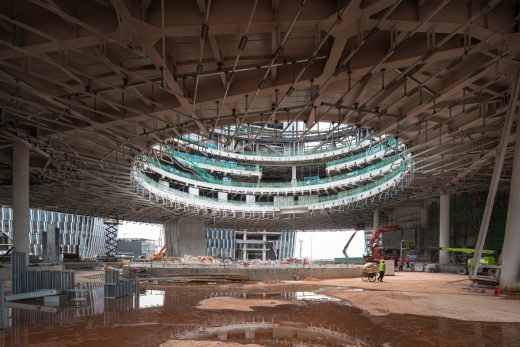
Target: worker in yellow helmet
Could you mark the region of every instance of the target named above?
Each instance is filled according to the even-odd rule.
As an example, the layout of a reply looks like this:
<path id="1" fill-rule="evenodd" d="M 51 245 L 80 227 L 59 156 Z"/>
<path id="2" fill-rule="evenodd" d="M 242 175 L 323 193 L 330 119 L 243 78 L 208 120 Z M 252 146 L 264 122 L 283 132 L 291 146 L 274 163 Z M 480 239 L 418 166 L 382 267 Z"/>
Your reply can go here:
<path id="1" fill-rule="evenodd" d="M 381 259 L 379 265 L 379 276 L 378 281 L 381 282 L 383 281 L 383 279 L 385 272 L 385 264 L 384 259 Z"/>

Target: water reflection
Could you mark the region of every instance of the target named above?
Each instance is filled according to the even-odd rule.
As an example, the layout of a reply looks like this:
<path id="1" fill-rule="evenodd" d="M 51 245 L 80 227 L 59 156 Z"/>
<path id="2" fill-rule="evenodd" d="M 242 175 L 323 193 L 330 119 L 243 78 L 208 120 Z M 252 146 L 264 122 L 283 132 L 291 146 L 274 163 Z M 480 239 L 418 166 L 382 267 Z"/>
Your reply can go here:
<path id="1" fill-rule="evenodd" d="M 160 307 L 164 306 L 165 291 L 159 290 L 146 290 L 145 292 L 140 294 L 139 297 L 139 309 L 141 309 L 153 307 Z"/>
<path id="2" fill-rule="evenodd" d="M 54 313 L 20 308 L 9 308 L 10 328 L 1 333 L 0 347 L 11 346 L 50 345 L 53 340 L 57 345 L 108 346 L 157 346 L 169 340 L 171 345 L 184 346 L 184 342 L 197 340 L 200 346 L 209 346 L 208 341 L 222 341 L 246 344 L 251 343 L 272 346 L 320 346 L 383 345 L 388 343 L 394 346 L 464 345 L 475 332 L 484 345 L 493 346 L 501 345 L 503 341 L 519 341 L 520 324 L 466 322 L 437 318 L 397 315 L 391 318 L 366 315 L 360 310 L 330 297 L 309 291 L 247 292 L 242 289 L 217 291 L 215 287 L 207 288 L 184 287 L 142 291 L 140 296 L 104 300 L 102 282 L 82 285 L 81 290 L 69 294 L 74 297 Z M 285 300 L 293 304 L 276 307 L 257 307 L 252 312 L 198 310 L 197 306 L 202 299 L 218 296 L 228 296 L 248 299 L 259 298 Z M 411 335 L 410 329 L 417 333 Z"/>
<path id="3" fill-rule="evenodd" d="M 182 346 L 181 340 L 191 340 L 208 341 L 215 340 L 233 342 L 239 342 L 243 344 L 252 343 L 263 345 L 286 345 L 309 346 L 364 346 L 368 345 L 363 339 L 351 336 L 343 332 L 319 326 L 310 325 L 300 322 L 285 322 L 281 323 L 269 322 L 240 322 L 242 323 L 213 327 L 200 328 L 186 331 L 176 336 L 171 342 L 175 341 L 174 345 Z"/>
<path id="4" fill-rule="evenodd" d="M 160 290 L 145 290 L 137 297 L 131 296 L 114 299 L 104 299 L 103 283 L 83 283 L 76 290 L 65 293 L 67 299 L 58 307 L 53 307 L 43 306 L 41 301 L 31 301 L 7 303 L 6 314 L 6 327 L 19 326 L 61 325 L 70 323 L 76 319 L 105 313 L 106 324 L 112 324 L 116 315 L 110 313 L 115 313 L 139 309 L 164 306 L 165 292 Z"/>
<path id="5" fill-rule="evenodd" d="M 104 312 L 103 284 L 97 283 L 86 283 L 79 286 L 77 291 L 66 293 L 68 298 L 61 307 L 46 307 L 41 305 L 41 301 L 30 301 L 11 303 L 7 303 L 6 313 L 6 326 L 14 326 L 61 325 L 65 322 L 69 322 L 78 318 L 99 314 Z"/>
<path id="6" fill-rule="evenodd" d="M 206 294 L 206 298 L 218 297 L 225 296 L 232 297 L 236 297 L 244 299 L 260 298 L 261 299 L 273 299 L 305 301 L 321 301 L 342 302 L 342 300 L 340 299 L 310 291 L 285 291 L 281 292 L 258 293 L 234 292 L 214 292 Z"/>
<path id="7" fill-rule="evenodd" d="M 294 292 L 295 299 L 298 300 L 319 301 L 330 301 L 341 302 L 341 300 L 340 299 L 325 295 L 322 294 L 318 294 L 314 292 Z"/>

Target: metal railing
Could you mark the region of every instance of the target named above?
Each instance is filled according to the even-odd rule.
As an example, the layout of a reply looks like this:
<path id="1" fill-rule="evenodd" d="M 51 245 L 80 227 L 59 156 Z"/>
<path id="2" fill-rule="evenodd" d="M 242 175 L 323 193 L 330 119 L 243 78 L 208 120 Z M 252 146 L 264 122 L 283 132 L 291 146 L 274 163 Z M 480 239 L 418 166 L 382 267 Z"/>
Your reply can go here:
<path id="1" fill-rule="evenodd" d="M 223 201 L 196 195 L 192 195 L 163 185 L 145 174 L 141 172 L 137 171 L 137 178 L 161 191 L 165 192 L 172 196 L 175 196 L 199 202 L 203 205 L 208 203 L 221 205 L 234 205 L 242 207 L 246 205 L 249 209 L 252 206 L 264 207 L 293 207 L 314 206 L 328 202 L 339 201 L 355 197 L 375 189 L 384 185 L 400 175 L 404 174 L 411 166 L 410 162 L 407 160 L 401 162 L 397 169 L 377 180 L 365 185 L 338 193 L 320 197 L 313 201 L 287 201 L 284 203 L 277 203 L 275 206 L 273 202 L 257 202 L 245 204 L 243 201 L 231 200 L 227 200 Z"/>
<path id="2" fill-rule="evenodd" d="M 191 138 L 184 138 L 174 140 L 180 143 L 185 142 L 200 148 L 218 152 L 222 155 L 239 155 L 253 158 L 258 157 L 269 157 L 273 158 L 280 157 L 284 158 L 287 157 L 298 157 L 313 156 L 319 154 L 333 153 L 338 151 L 343 152 L 338 154 L 344 154 L 366 148 L 374 144 L 373 139 L 353 140 L 349 141 L 346 143 L 340 143 L 333 149 L 329 148 L 318 150 L 300 152 L 296 151 L 286 152 L 253 152 L 249 151 L 231 152 L 220 149 L 204 141 L 198 141 Z M 386 142 L 388 140 L 382 140 Z"/>
<path id="3" fill-rule="evenodd" d="M 381 151 L 387 150 L 391 150 L 393 147 L 397 147 L 399 144 L 398 139 L 393 138 L 388 141 L 372 147 L 365 151 L 354 155 L 339 159 L 334 160 L 326 163 L 326 170 L 330 170 L 331 167 L 346 163 L 352 162 L 361 159 L 368 157 L 371 155 Z"/>
<path id="4" fill-rule="evenodd" d="M 216 169 L 221 168 L 232 170 L 237 170 L 244 171 L 261 174 L 262 170 L 251 165 L 241 165 L 234 161 L 225 161 L 213 158 L 210 158 L 202 156 L 184 152 L 172 149 L 170 146 L 163 146 L 162 149 L 168 153 L 172 155 L 177 159 L 178 158 L 189 160 L 194 163 L 199 164 L 205 164 L 209 166 L 215 167 Z"/>
<path id="5" fill-rule="evenodd" d="M 319 179 L 320 180 L 315 179 L 308 181 L 285 182 L 267 183 L 259 182 L 261 183 L 230 181 L 217 179 L 212 176 L 202 181 L 199 176 L 184 172 L 166 164 L 161 163 L 156 159 L 151 159 L 147 162 L 156 168 L 174 175 L 193 180 L 214 184 L 234 187 L 255 188 L 284 188 L 305 187 L 309 187 L 326 184 L 326 183 L 339 182 L 343 180 L 363 175 L 370 172 L 379 170 L 400 160 L 405 158 L 403 154 L 398 154 L 383 160 L 376 164 L 360 169 L 346 173 L 330 177 Z"/>

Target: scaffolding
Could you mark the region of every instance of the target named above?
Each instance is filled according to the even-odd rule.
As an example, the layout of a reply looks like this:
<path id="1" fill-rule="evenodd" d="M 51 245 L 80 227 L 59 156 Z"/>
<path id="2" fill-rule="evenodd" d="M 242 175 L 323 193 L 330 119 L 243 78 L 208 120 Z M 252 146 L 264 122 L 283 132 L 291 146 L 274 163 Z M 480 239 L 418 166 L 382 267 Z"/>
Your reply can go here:
<path id="1" fill-rule="evenodd" d="M 116 217 L 116 219 L 104 219 L 103 222 L 105 225 L 105 235 L 106 257 L 115 257 L 117 253 L 116 248 L 117 250 L 117 243 L 118 229 L 119 221 Z"/>

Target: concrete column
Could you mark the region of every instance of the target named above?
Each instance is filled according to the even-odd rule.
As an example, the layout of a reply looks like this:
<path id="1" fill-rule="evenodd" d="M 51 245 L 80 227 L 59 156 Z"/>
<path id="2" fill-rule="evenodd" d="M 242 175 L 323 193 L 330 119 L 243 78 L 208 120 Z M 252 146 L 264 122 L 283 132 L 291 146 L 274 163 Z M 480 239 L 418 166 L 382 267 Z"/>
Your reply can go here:
<path id="1" fill-rule="evenodd" d="M 373 212 L 373 224 L 372 229 L 375 230 L 379 228 L 379 221 L 380 217 L 379 210 L 377 207 Z"/>
<path id="2" fill-rule="evenodd" d="M 266 244 L 267 240 L 267 236 L 264 232 L 263 236 L 263 240 L 264 244 L 263 242 L 262 255 L 262 260 L 265 261 L 266 259 L 266 250 L 267 252 Z M 265 230 L 264 231 L 265 233 Z"/>
<path id="3" fill-rule="evenodd" d="M 245 261 L 247 260 L 247 245 L 248 244 L 244 243 L 242 245 L 242 260 Z M 243 240 L 247 240 L 247 235 L 245 230 L 244 229 L 243 236 Z"/>
<path id="4" fill-rule="evenodd" d="M 501 257 L 502 261 L 500 280 L 500 285 L 503 290 L 514 291 L 520 291 L 520 254 L 519 250 L 520 246 L 520 160 L 520 130 L 517 125 L 515 141 L 514 155 L 508 209 L 504 240 Z"/>
<path id="5" fill-rule="evenodd" d="M 293 185 L 296 184 L 297 180 L 297 172 L 296 167 L 294 164 L 292 167 L 292 177 L 291 182 Z"/>
<path id="6" fill-rule="evenodd" d="M 29 264 L 29 248 L 30 244 L 29 240 L 30 230 L 29 191 L 29 147 L 20 141 L 13 143 L 13 192 L 13 245 L 16 251 L 26 252 L 26 263 Z"/>
<path id="7" fill-rule="evenodd" d="M 440 204 L 439 235 L 439 247 L 449 247 L 449 222 L 450 202 L 450 198 L 449 194 L 445 194 L 440 196 Z M 440 251 L 439 254 L 439 264 L 449 264 L 449 256 L 448 252 Z"/>
<path id="8" fill-rule="evenodd" d="M 185 255 L 200 256 L 206 255 L 207 251 L 206 247 L 207 241 L 206 242 L 205 221 L 194 218 L 183 217 L 166 223 L 165 226 L 165 235 L 166 255 L 170 257 L 181 257 Z"/>

